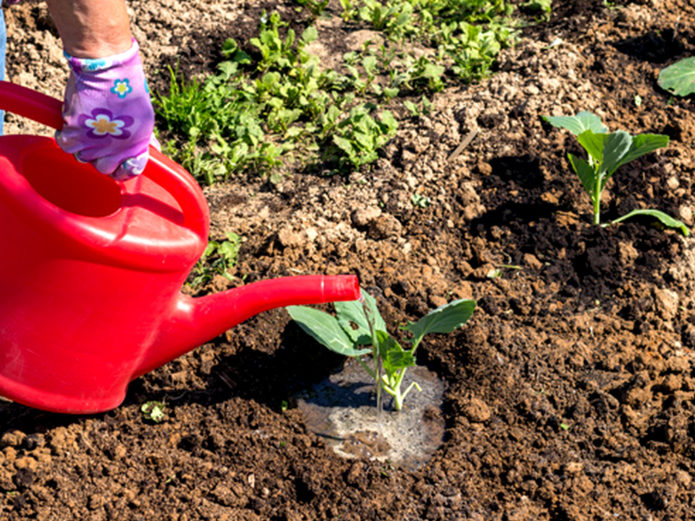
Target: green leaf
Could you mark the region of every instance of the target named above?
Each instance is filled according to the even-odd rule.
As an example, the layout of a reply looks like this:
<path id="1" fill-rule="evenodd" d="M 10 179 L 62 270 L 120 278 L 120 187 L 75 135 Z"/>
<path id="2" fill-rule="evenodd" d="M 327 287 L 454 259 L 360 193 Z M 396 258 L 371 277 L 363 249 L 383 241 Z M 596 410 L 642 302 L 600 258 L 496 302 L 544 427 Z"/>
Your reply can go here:
<path id="1" fill-rule="evenodd" d="M 395 98 L 399 93 L 399 89 L 397 88 L 385 87 L 383 89 L 383 93 L 386 98 L 389 99 Z"/>
<path id="2" fill-rule="evenodd" d="M 354 147 L 352 141 L 342 137 L 335 135 L 332 136 L 333 141 L 338 147 L 349 155 L 354 153 Z"/>
<path id="3" fill-rule="evenodd" d="M 593 160 L 594 164 L 602 162 L 604 157 L 604 147 L 607 134 L 603 133 L 596 133 L 590 130 L 586 130 L 577 136 L 578 141 L 586 151 L 590 158 Z"/>
<path id="4" fill-rule="evenodd" d="M 217 250 L 222 257 L 231 265 L 235 264 L 238 259 L 238 254 L 240 246 L 240 242 L 236 241 L 224 241 L 218 246 Z"/>
<path id="5" fill-rule="evenodd" d="M 160 423 L 166 418 L 165 409 L 165 403 L 158 401 L 149 401 L 142 404 L 140 408 L 141 412 L 145 418 L 152 421 L 156 423 Z"/>
<path id="6" fill-rule="evenodd" d="M 608 129 L 602 123 L 600 118 L 592 113 L 584 111 L 574 116 L 542 116 L 545 121 L 556 127 L 567 129 L 575 135 L 578 135 L 587 130 L 591 130 L 595 133 L 605 133 Z"/>
<path id="7" fill-rule="evenodd" d="M 608 135 L 605 140 L 604 147 L 604 157 L 599 169 L 599 173 L 608 173 L 601 181 L 603 187 L 610 176 L 618 167 L 630 148 L 632 143 L 632 138 L 629 133 L 619 130 Z"/>
<path id="8" fill-rule="evenodd" d="M 689 230 L 685 224 L 679 220 L 672 217 L 665 213 L 658 210 L 650 209 L 636 209 L 621 217 L 612 221 L 611 224 L 616 224 L 630 218 L 637 216 L 646 216 L 656 218 L 665 226 L 670 228 L 677 229 L 685 236 L 689 236 Z"/>
<path id="9" fill-rule="evenodd" d="M 667 135 L 657 134 L 641 134 L 633 137 L 632 143 L 630 148 L 626 154 L 621 160 L 616 169 L 624 164 L 653 151 L 668 146 L 669 138 Z M 613 172 L 609 172 L 611 175 Z"/>
<path id="10" fill-rule="evenodd" d="M 382 365 L 383 369 L 388 376 L 393 375 L 396 371 L 415 366 L 416 362 L 412 352 L 404 350 L 397 341 L 386 332 L 380 330 L 376 332 L 379 348 L 379 353 L 382 359 Z"/>
<path id="11" fill-rule="evenodd" d="M 577 174 L 584 188 L 591 197 L 593 202 L 594 190 L 598 177 L 592 166 L 588 164 L 585 160 L 572 154 L 568 154 L 569 161 L 576 174 Z"/>
<path id="12" fill-rule="evenodd" d="M 419 115 L 419 110 L 416 104 L 409 100 L 406 100 L 402 103 L 409 112 L 411 116 L 415 117 Z"/>
<path id="13" fill-rule="evenodd" d="M 686 96 L 695 92 L 695 57 L 690 57 L 679 61 L 664 69 L 660 72 L 658 80 L 659 86 L 673 94 L 679 96 Z"/>
<path id="14" fill-rule="evenodd" d="M 359 301 L 338 302 L 334 302 L 334 306 L 336 310 L 338 322 L 348 335 L 352 338 L 355 343 L 362 345 L 372 345 L 371 331 L 364 310 L 363 304 Z M 375 330 L 387 331 L 387 327 L 377 308 L 375 299 L 365 291 L 361 291 L 363 296 L 371 317 L 374 322 L 373 326 Z M 353 329 L 352 324 L 356 325 L 358 329 Z"/>
<path id="15" fill-rule="evenodd" d="M 339 324 L 337 319 L 330 314 L 305 306 L 290 306 L 286 308 L 290 315 L 307 334 L 329 349 L 344 356 L 355 357 L 364 355 L 370 353 L 371 349 L 355 349 L 354 344 L 348 335 Z"/>
<path id="16" fill-rule="evenodd" d="M 439 307 L 431 311 L 415 323 L 410 323 L 404 328 L 411 333 L 416 340 L 421 338 L 428 333 L 449 333 L 466 323 L 471 316 L 476 306 L 475 300 L 466 300 L 460 299 Z"/>
<path id="17" fill-rule="evenodd" d="M 310 26 L 305 29 L 300 38 L 300 39 L 305 45 L 314 41 L 318 38 L 318 32 L 315 26 Z"/>
<path id="18" fill-rule="evenodd" d="M 398 126 L 398 122 L 390 111 L 384 110 L 380 116 L 380 120 L 382 124 L 386 126 L 385 134 L 389 135 L 397 130 Z"/>

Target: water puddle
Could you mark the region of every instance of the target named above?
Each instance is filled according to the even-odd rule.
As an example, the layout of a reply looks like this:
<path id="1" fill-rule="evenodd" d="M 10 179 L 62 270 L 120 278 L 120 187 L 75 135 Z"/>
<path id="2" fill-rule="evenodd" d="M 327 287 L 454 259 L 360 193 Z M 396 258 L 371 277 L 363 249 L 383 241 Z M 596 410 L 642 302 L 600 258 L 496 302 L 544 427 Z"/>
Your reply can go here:
<path id="1" fill-rule="evenodd" d="M 383 410 L 377 415 L 375 388 L 373 382 L 361 366 L 353 360 L 348 360 L 342 370 L 297 396 L 298 407 L 303 412 L 307 426 L 311 431 L 324 438 L 334 451 L 343 457 L 386 460 L 407 468 L 415 468 L 428 461 L 443 441 L 445 426 L 441 413 L 444 385 L 434 373 L 421 366 L 409 368 L 403 383 L 404 389 L 414 380 L 420 384 L 422 391 L 413 390 L 407 397 L 402 412 L 393 411 L 390 395 L 383 395 Z"/>

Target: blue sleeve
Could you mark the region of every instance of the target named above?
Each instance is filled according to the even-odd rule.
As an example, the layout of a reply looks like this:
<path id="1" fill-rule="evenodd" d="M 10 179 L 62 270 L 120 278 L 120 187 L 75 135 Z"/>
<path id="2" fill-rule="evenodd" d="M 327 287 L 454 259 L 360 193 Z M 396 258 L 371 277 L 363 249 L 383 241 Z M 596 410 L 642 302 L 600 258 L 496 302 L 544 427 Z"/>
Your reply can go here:
<path id="1" fill-rule="evenodd" d="M 0 80 L 4 80 L 5 76 L 5 65 L 6 43 L 6 27 L 4 18 L 4 14 L 2 9 L 0 6 Z M 0 137 L 3 133 L 4 111 L 0 111 Z"/>

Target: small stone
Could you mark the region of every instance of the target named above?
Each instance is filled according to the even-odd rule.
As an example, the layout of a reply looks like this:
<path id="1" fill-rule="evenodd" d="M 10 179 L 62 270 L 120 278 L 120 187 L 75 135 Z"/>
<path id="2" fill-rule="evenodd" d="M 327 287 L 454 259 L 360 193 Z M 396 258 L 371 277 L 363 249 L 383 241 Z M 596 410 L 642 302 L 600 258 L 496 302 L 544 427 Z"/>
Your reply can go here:
<path id="1" fill-rule="evenodd" d="M 446 305 L 448 302 L 445 297 L 438 296 L 434 295 L 436 296 L 430 296 L 429 300 L 432 305 L 436 308 Z"/>
<path id="2" fill-rule="evenodd" d="M 677 177 L 673 176 L 672 176 L 667 179 L 666 184 L 669 189 L 674 190 L 678 188 L 679 186 L 679 181 Z"/>
<path id="3" fill-rule="evenodd" d="M 277 236 L 280 243 L 283 247 L 294 247 L 299 245 L 303 242 L 300 234 L 294 231 L 293 231 L 291 227 L 285 227 L 279 231 Z"/>
<path id="4" fill-rule="evenodd" d="M 470 282 L 466 281 L 461 281 L 458 285 L 453 291 L 453 294 L 459 299 L 473 299 L 473 286 Z"/>
<path id="5" fill-rule="evenodd" d="M 523 254 L 523 260 L 524 264 L 531 268 L 535 270 L 540 270 L 543 265 L 541 261 L 534 255 L 529 253 Z"/>
<path id="6" fill-rule="evenodd" d="M 317 237 L 318 237 L 318 233 L 316 229 L 312 227 L 310 227 L 305 229 L 305 232 L 307 239 L 308 242 L 314 242 Z"/>
<path id="7" fill-rule="evenodd" d="M 692 482 L 692 478 L 688 472 L 682 470 L 678 470 L 675 475 L 675 481 L 680 485 L 686 488 L 689 488 Z"/>
<path id="8" fill-rule="evenodd" d="M 631 243 L 623 242 L 618 243 L 618 252 L 621 265 L 625 267 L 629 266 L 639 257 L 639 253 Z"/>
<path id="9" fill-rule="evenodd" d="M 383 214 L 370 224 L 369 234 L 370 238 L 377 240 L 384 239 L 394 236 L 399 235 L 402 229 L 401 223 L 393 215 L 387 214 Z"/>
<path id="10" fill-rule="evenodd" d="M 668 320 L 675 318 L 678 312 L 679 302 L 679 297 L 677 293 L 668 289 L 655 289 L 654 294 L 658 309 L 664 318 Z"/>
<path id="11" fill-rule="evenodd" d="M 16 469 L 29 469 L 33 471 L 37 469 L 38 464 L 37 460 L 32 457 L 28 456 L 24 456 L 16 459 L 15 464 Z"/>
<path id="12" fill-rule="evenodd" d="M 17 450 L 12 447 L 6 447 L 3 451 L 5 458 L 6 461 L 10 462 L 14 462 L 16 460 L 17 454 Z"/>
<path id="13" fill-rule="evenodd" d="M 64 427 L 56 427 L 51 434 L 49 444 L 52 449 L 57 453 L 59 453 L 63 451 L 65 447 L 67 436 L 67 429 Z"/>
<path id="14" fill-rule="evenodd" d="M 376 207 L 372 207 L 370 208 L 361 208 L 353 212 L 352 217 L 352 222 L 355 227 L 365 227 L 367 226 L 382 214 L 382 210 Z"/>
<path id="15" fill-rule="evenodd" d="M 484 423 L 490 419 L 491 415 L 490 409 L 485 402 L 478 398 L 472 397 L 464 406 L 463 411 L 470 421 L 474 423 Z"/>
<path id="16" fill-rule="evenodd" d="M 542 194 L 541 195 L 541 200 L 546 203 L 553 205 L 558 205 L 559 201 L 558 197 L 554 194 L 550 192 L 546 192 Z"/>
<path id="17" fill-rule="evenodd" d="M 113 455 L 114 459 L 119 460 L 123 459 L 127 455 L 127 451 L 126 447 L 122 444 L 118 444 L 113 450 Z"/>
<path id="18" fill-rule="evenodd" d="M 688 205 L 682 205 L 679 209 L 679 215 L 681 220 L 687 225 L 693 225 L 693 213 L 692 208 Z"/>
<path id="19" fill-rule="evenodd" d="M 576 461 L 574 462 L 570 462 L 565 465 L 565 472 L 569 474 L 577 474 L 582 471 L 584 467 L 583 463 Z"/>
<path id="20" fill-rule="evenodd" d="M 478 172 L 482 175 L 489 176 L 492 172 L 492 166 L 488 163 L 483 161 L 479 161 L 481 162 L 478 162 L 477 167 Z"/>
<path id="21" fill-rule="evenodd" d="M 10 446 L 13 447 L 17 447 L 21 445 L 24 440 L 26 436 L 22 431 L 17 430 L 13 430 L 4 433 L 0 439 L 0 447 L 6 447 Z"/>

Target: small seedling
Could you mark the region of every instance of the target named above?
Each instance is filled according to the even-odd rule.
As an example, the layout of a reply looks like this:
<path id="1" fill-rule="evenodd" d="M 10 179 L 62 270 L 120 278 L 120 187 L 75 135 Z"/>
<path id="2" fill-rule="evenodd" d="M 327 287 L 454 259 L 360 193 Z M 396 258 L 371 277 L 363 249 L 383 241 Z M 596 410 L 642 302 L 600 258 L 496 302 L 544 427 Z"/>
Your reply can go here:
<path id="1" fill-rule="evenodd" d="M 314 18 L 316 18 L 322 15 L 328 5 L 329 0 L 296 0 L 298 4 L 308 9 L 311 13 Z"/>
<path id="2" fill-rule="evenodd" d="M 492 269 L 487 272 L 486 277 L 492 279 L 501 278 L 503 274 L 503 269 L 516 270 L 523 270 L 523 267 L 516 265 L 502 265 Z"/>
<path id="3" fill-rule="evenodd" d="M 378 156 L 378 150 L 384 146 L 396 133 L 398 124 L 391 112 L 384 110 L 378 120 L 372 117 L 368 106 L 360 105 L 352 109 L 349 115 L 338 124 L 332 138 L 333 143 L 343 156 L 339 160 L 344 163 L 349 163 L 352 167 L 357 168 L 376 160 Z"/>
<path id="4" fill-rule="evenodd" d="M 417 207 L 424 208 L 428 207 L 432 202 L 430 198 L 421 194 L 415 193 L 411 197 L 411 201 L 413 205 Z"/>
<path id="5" fill-rule="evenodd" d="M 413 382 L 403 391 L 402 386 L 407 369 L 416 365 L 415 352 L 425 335 L 432 333 L 450 333 L 465 324 L 471 316 L 476 306 L 474 300 L 456 300 L 433 310 L 416 322 L 410 322 L 402 328 L 412 336 L 407 341 L 412 346 L 408 349 L 403 348 L 387 331 L 386 325 L 377 308 L 374 298 L 362 291 L 364 301 L 334 302 L 336 316 L 306 306 L 291 306 L 287 308 L 290 315 L 307 334 L 329 349 L 342 355 L 355 358 L 373 379 L 377 388 L 377 394 L 382 390 L 393 397 L 394 409 L 401 410 L 405 399 L 412 389 L 421 390 L 417 382 Z M 370 354 L 375 366 L 371 368 L 363 358 Z"/>
<path id="6" fill-rule="evenodd" d="M 659 134 L 642 134 L 632 137 L 628 132 L 620 130 L 609 133 L 599 117 L 589 112 L 581 112 L 574 116 L 543 116 L 544 120 L 556 127 L 568 130 L 574 134 L 587 153 L 587 160 L 568 153 L 569 162 L 593 202 L 593 222 L 596 226 L 601 224 L 600 211 L 601 195 L 608 181 L 620 166 L 651 152 L 668 145 L 669 140 L 668 136 Z M 686 237 L 689 233 L 686 226 L 680 221 L 658 210 L 650 209 L 637 209 L 603 226 L 614 224 L 635 216 L 646 216 L 656 218 L 665 226 L 679 229 Z"/>
<path id="7" fill-rule="evenodd" d="M 163 402 L 155 401 L 149 401 L 142 404 L 140 410 L 144 418 L 151 421 L 155 423 L 159 423 L 163 421 L 166 417 L 165 410 L 165 405 Z"/>
<path id="8" fill-rule="evenodd" d="M 195 287 L 208 282 L 212 279 L 215 274 L 219 274 L 230 280 L 234 279 L 227 271 L 237 264 L 239 251 L 243 238 L 237 234 L 229 231 L 226 235 L 228 240 L 222 241 L 209 241 L 200 259 L 197 263 L 193 270 L 190 284 Z"/>

